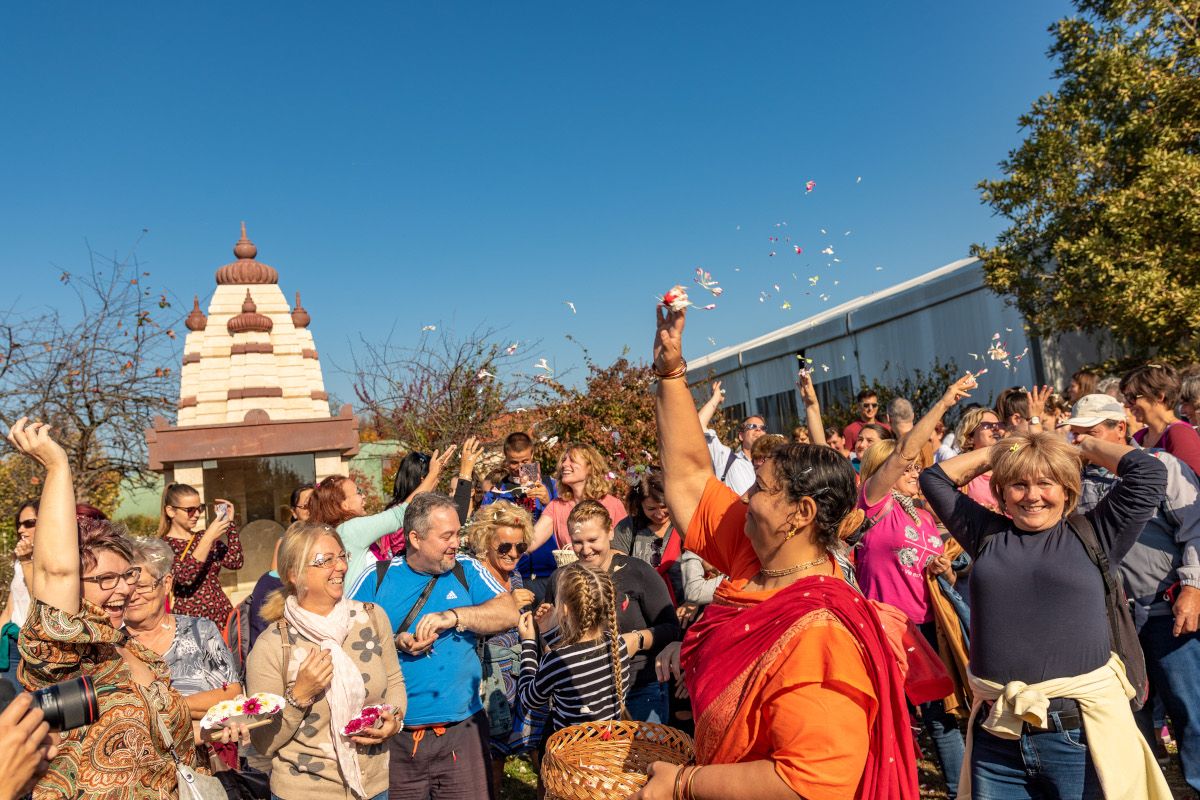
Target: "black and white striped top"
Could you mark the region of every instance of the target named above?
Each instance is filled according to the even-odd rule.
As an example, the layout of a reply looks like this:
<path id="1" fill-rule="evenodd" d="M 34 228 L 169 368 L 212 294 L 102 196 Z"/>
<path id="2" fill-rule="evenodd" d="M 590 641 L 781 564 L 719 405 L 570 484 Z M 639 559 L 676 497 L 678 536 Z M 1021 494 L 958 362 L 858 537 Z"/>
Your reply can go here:
<path id="1" fill-rule="evenodd" d="M 527 709 L 550 709 L 548 733 L 585 722 L 616 720 L 620 718 L 620 706 L 617 700 L 609 641 L 613 634 L 606 632 L 603 638 L 552 649 L 539 658 L 537 643 L 532 640 L 522 640 L 522 657 L 517 696 Z M 630 687 L 629 655 L 622 640 L 618 640 L 624 689 L 627 695 Z"/>

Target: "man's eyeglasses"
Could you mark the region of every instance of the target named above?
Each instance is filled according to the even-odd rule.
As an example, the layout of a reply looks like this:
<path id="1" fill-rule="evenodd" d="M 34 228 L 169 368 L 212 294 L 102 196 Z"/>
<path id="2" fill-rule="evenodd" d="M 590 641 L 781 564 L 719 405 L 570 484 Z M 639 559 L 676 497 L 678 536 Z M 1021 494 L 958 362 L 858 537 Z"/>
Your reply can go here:
<path id="1" fill-rule="evenodd" d="M 528 550 L 528 546 L 525 542 L 517 543 L 506 542 L 498 545 L 496 549 L 497 554 L 501 556 L 505 556 L 515 548 L 518 556 L 525 554 Z"/>
<path id="2" fill-rule="evenodd" d="M 872 408 L 878 408 L 880 404 L 876 403 L 861 402 L 860 405 L 863 409 Z"/>
<path id="3" fill-rule="evenodd" d="M 348 554 L 344 551 L 338 554 L 326 553 L 317 554 L 310 563 L 310 566 L 322 569 L 332 569 L 338 560 L 344 562 L 348 565 Z"/>
<path id="4" fill-rule="evenodd" d="M 203 510 L 203 506 L 188 506 L 186 507 L 176 506 L 171 507 L 182 512 L 188 516 L 195 516 L 200 514 Z"/>
<path id="5" fill-rule="evenodd" d="M 140 583 L 135 584 L 134 590 L 144 596 L 152 593 L 162 584 L 165 579 L 165 576 L 148 584 Z"/>
<path id="6" fill-rule="evenodd" d="M 136 584 L 140 577 L 142 571 L 142 567 L 131 567 L 131 568 L 122 573 L 106 573 L 95 576 L 81 578 L 82 581 L 97 584 L 101 590 L 110 590 L 116 587 L 118 581 L 122 580 L 127 584 Z"/>
<path id="7" fill-rule="evenodd" d="M 768 427 L 765 424 L 749 423 L 745 423 L 741 426 L 743 431 L 756 430 L 766 432 Z"/>
<path id="8" fill-rule="evenodd" d="M 30 519 L 22 520 L 18 522 L 18 528 L 22 530 L 31 530 L 35 528 L 37 524 L 37 520 L 36 519 Z"/>

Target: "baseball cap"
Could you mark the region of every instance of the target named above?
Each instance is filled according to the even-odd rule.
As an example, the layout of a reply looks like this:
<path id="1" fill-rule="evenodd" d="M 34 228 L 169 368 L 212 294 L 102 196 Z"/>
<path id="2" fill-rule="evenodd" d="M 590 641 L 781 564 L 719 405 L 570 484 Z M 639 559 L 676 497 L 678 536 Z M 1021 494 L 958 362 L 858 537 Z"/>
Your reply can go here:
<path id="1" fill-rule="evenodd" d="M 1089 394 L 1080 399 L 1072 408 L 1072 417 L 1062 424 L 1067 426 L 1092 427 L 1105 421 L 1123 421 L 1127 420 L 1125 408 L 1120 401 L 1106 394 Z"/>

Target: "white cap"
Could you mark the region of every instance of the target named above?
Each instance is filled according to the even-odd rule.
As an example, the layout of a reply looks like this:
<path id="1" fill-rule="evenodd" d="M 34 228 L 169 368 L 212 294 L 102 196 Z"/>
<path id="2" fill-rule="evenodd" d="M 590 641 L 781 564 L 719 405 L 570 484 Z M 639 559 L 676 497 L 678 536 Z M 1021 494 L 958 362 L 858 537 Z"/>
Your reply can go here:
<path id="1" fill-rule="evenodd" d="M 1105 421 L 1123 421 L 1127 420 L 1125 406 L 1118 400 L 1107 394 L 1090 394 L 1077 401 L 1072 409 L 1072 417 L 1062 424 L 1069 426 L 1074 426 L 1090 428 Z"/>

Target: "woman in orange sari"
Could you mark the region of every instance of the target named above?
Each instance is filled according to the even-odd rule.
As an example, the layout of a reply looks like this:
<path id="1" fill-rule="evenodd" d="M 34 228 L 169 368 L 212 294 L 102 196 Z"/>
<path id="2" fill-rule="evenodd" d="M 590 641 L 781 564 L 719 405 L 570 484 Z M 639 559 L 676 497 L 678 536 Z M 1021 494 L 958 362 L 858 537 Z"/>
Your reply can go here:
<path id="1" fill-rule="evenodd" d="M 918 796 L 915 758 L 899 668 L 875 608 L 846 583 L 830 551 L 837 544 L 839 527 L 856 504 L 856 480 L 850 464 L 833 450 L 817 445 L 791 444 L 780 449 L 758 469 L 755 485 L 741 498 L 715 479 L 686 380 L 681 340 L 686 312 L 660 308 L 653 366 L 658 376 L 657 419 L 667 507 L 686 536 L 684 545 L 727 575 L 701 621 L 690 628 L 681 649 L 673 646 L 659 657 L 660 678 L 669 670 L 685 678 L 696 720 L 696 768 L 656 762 L 636 800 L 771 800 L 775 798 L 815 800 L 915 800 Z"/>

